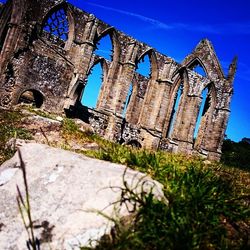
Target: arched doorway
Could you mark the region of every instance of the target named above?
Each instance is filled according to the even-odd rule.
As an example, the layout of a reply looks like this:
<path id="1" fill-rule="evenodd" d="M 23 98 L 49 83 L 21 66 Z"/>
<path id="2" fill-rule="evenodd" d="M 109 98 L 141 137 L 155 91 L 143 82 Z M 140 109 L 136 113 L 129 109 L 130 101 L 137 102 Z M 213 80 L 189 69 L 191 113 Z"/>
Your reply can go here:
<path id="1" fill-rule="evenodd" d="M 42 107 L 44 101 L 44 97 L 41 92 L 38 91 L 33 89 L 31 89 L 23 92 L 20 96 L 18 100 L 18 104 L 29 104 L 37 108 L 41 108 L 41 105 Z"/>

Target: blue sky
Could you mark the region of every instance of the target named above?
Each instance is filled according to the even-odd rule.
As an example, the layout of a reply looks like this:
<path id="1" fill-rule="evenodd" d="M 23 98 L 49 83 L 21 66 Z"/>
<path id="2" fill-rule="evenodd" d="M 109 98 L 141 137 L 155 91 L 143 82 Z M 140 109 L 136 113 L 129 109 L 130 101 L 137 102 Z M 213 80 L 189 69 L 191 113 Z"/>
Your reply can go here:
<path id="1" fill-rule="evenodd" d="M 181 0 L 176 1 L 158 0 L 128 0 L 124 1 L 110 0 L 69 0 L 67 1 L 86 11 L 93 14 L 98 18 L 104 21 L 139 40 L 144 42 L 155 48 L 160 52 L 171 57 L 180 62 L 191 52 L 201 39 L 207 38 L 212 42 L 225 74 L 227 74 L 229 64 L 234 56 L 238 55 L 238 68 L 234 84 L 234 93 L 231 105 L 231 113 L 228 126 L 226 133 L 229 138 L 235 141 L 239 141 L 244 137 L 250 137 L 250 33 L 250 0 L 237 0 L 232 1 L 224 0 L 211 0 L 207 1 Z"/>

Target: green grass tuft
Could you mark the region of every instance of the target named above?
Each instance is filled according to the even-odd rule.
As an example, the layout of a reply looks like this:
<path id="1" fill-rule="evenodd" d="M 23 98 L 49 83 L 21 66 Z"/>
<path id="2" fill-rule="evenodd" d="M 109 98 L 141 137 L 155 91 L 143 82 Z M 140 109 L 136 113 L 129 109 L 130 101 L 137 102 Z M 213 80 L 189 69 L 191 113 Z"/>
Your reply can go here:
<path id="1" fill-rule="evenodd" d="M 14 111 L 0 110 L 0 165 L 6 160 L 12 157 L 15 151 L 8 149 L 4 148 L 8 140 L 12 138 L 27 139 L 27 140 L 32 139 L 32 135 L 29 131 L 25 129 L 20 127 L 20 121 L 23 116 L 20 112 L 16 111 Z"/>
<path id="2" fill-rule="evenodd" d="M 125 250 L 144 249 L 155 249 L 159 250 L 172 249 L 246 249 L 248 246 L 248 235 L 247 228 L 239 226 L 242 221 L 249 224 L 249 207 L 245 201 L 246 197 L 238 193 L 237 185 L 232 181 L 233 177 L 224 176 L 224 166 L 217 164 L 205 165 L 202 159 L 184 156 L 185 155 L 175 155 L 163 152 L 153 152 L 145 150 L 138 150 L 131 148 L 108 142 L 102 142 L 101 149 L 97 152 L 88 152 L 89 155 L 105 160 L 120 163 L 149 174 L 155 179 L 163 184 L 165 196 L 169 202 L 168 205 L 155 199 L 152 194 L 143 194 L 141 200 L 134 196 L 133 190 L 126 189 L 126 194 L 130 200 L 136 199 L 136 201 L 140 206 L 135 220 L 133 220 L 129 226 L 124 226 L 119 222 L 116 223 L 116 232 L 115 236 L 104 237 L 94 249 L 121 249 Z M 121 197 L 122 202 L 125 198 Z"/>

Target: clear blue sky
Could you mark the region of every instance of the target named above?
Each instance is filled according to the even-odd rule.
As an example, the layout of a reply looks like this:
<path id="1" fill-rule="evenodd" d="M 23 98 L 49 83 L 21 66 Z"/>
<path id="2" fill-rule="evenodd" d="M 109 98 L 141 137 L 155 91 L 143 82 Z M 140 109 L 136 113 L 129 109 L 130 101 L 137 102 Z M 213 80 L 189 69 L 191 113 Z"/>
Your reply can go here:
<path id="1" fill-rule="evenodd" d="M 239 141 L 244 137 L 250 137 L 250 0 L 212 0 L 208 1 L 182 0 L 175 1 L 159 0 L 128 0 L 124 1 L 114 0 L 67 0 L 72 4 L 90 13 L 92 13 L 98 18 L 104 21 L 139 40 L 144 42 L 155 48 L 160 52 L 171 57 L 180 62 L 191 52 L 201 39 L 208 38 L 213 44 L 224 71 L 227 74 L 229 64 L 234 56 L 238 55 L 238 69 L 234 84 L 234 93 L 231 105 L 231 113 L 228 126 L 226 133 L 229 138 L 235 141 Z"/>

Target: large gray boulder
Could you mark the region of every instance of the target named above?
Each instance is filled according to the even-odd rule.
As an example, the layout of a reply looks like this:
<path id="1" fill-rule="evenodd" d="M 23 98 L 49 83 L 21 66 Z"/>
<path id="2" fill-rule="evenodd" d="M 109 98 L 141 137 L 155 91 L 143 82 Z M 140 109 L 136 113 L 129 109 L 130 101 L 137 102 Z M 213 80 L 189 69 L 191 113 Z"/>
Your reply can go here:
<path id="1" fill-rule="evenodd" d="M 98 239 L 104 234 L 109 232 L 113 224 L 103 216 L 95 211 L 100 211 L 108 216 L 117 217 L 122 217 L 128 215 L 127 209 L 114 202 L 119 200 L 121 193 L 119 188 L 110 188 L 113 187 L 123 187 L 124 178 L 131 187 L 135 186 L 144 175 L 128 168 L 123 179 L 123 175 L 126 167 L 124 166 L 90 158 L 82 155 L 36 143 L 29 143 L 20 147 L 20 151 L 24 162 L 26 166 L 27 177 L 30 194 L 31 211 L 35 229 L 35 236 L 42 242 L 41 249 L 79 249 L 80 245 L 88 245 L 90 239 Z M 24 198 L 25 196 L 25 191 L 19 157 L 17 152 L 13 158 L 4 163 L 0 168 L 0 250 L 21 249 L 27 249 L 26 244 L 28 237 L 23 224 L 16 200 L 17 192 L 16 185 L 18 185 Z M 142 179 L 147 182 L 144 188 L 148 191 L 153 188 L 154 195 L 159 198 L 163 197 L 161 185 L 147 177 Z"/>

